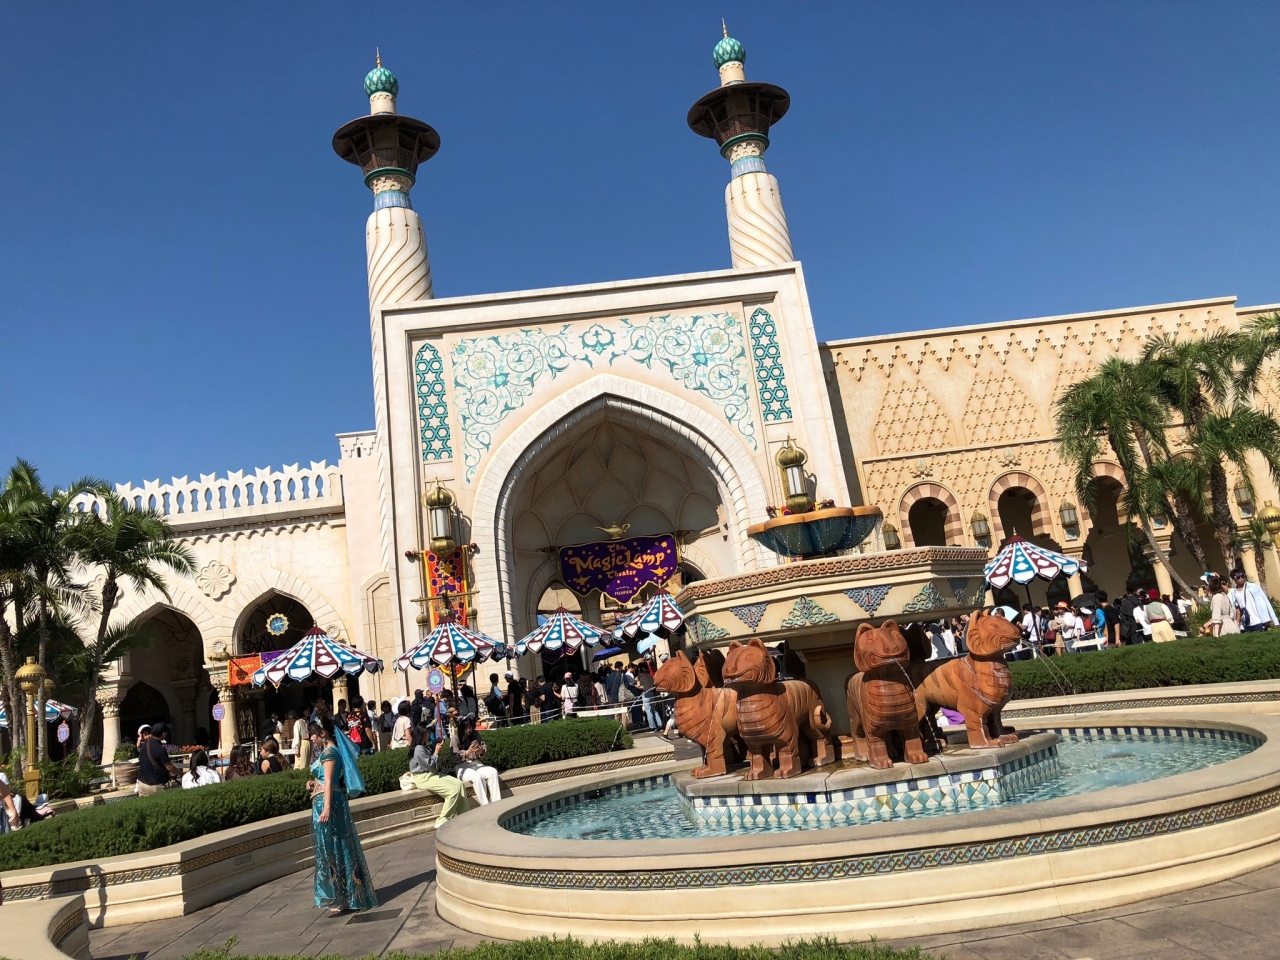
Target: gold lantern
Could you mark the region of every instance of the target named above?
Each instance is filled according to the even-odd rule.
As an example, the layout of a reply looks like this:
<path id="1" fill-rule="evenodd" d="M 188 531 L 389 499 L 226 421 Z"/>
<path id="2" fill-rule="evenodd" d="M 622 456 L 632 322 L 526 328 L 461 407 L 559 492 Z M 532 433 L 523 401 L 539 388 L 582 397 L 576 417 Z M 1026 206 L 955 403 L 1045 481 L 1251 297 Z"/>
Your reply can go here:
<path id="1" fill-rule="evenodd" d="M 807 485 L 803 467 L 807 460 L 807 453 L 788 437 L 775 459 L 780 469 L 786 500 L 786 507 L 793 513 L 802 513 L 813 509 L 814 501 L 807 493 Z"/>
<path id="2" fill-rule="evenodd" d="M 901 543 L 897 528 L 892 523 L 883 523 L 882 532 L 886 550 L 895 550 L 900 549 Z"/>
<path id="3" fill-rule="evenodd" d="M 1280 533 L 1280 509 L 1275 506 L 1268 500 L 1265 506 L 1258 514 L 1258 518 L 1264 525 L 1268 533 L 1274 537 Z"/>
<path id="4" fill-rule="evenodd" d="M 431 550 L 438 555 L 447 555 L 455 549 L 456 545 L 454 534 L 453 513 L 454 495 L 437 479 L 423 496 L 423 502 L 428 514 L 428 528 Z"/>

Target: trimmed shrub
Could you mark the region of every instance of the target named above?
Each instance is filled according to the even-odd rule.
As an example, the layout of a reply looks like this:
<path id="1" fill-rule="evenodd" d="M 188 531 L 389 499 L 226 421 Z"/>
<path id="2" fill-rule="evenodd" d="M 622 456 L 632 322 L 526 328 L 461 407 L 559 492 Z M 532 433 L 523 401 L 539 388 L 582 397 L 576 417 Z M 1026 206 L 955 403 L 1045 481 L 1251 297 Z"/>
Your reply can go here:
<path id="1" fill-rule="evenodd" d="M 635 943 L 610 941 L 588 944 L 570 937 L 565 939 L 540 937 L 521 941 L 484 943 L 470 947 L 449 949 L 430 954 L 395 954 L 395 960 L 543 960 L 927 960 L 931 955 L 923 953 L 918 948 L 896 949 L 873 942 L 864 944 L 845 944 L 832 939 L 801 940 L 775 949 L 758 946 L 740 947 L 700 942 L 693 946 L 679 945 L 673 940 L 649 939 Z M 235 937 L 221 947 L 204 949 L 188 956 L 183 960 L 231 960 Z M 302 960 L 282 955 L 258 955 L 236 960 Z M 324 956 L 320 960 L 338 960 L 331 956 Z"/>
<path id="2" fill-rule="evenodd" d="M 399 789 L 399 778 L 409 770 L 409 752 L 407 747 L 379 752 L 372 755 L 363 755 L 358 758 L 357 765 L 365 781 L 366 793 L 370 795 L 389 792 Z"/>
<path id="3" fill-rule="evenodd" d="M 1076 694 L 1280 678 L 1280 630 L 1218 637 L 1190 637 L 1163 644 L 1147 643 L 1093 652 L 1084 652 L 1039 660 L 1010 662 L 1014 699 L 1061 696 L 1068 693 L 1059 674 L 1064 675 Z"/>
<path id="4" fill-rule="evenodd" d="M 481 735 L 487 747 L 486 762 L 500 771 L 632 747 L 634 742 L 623 726 L 614 720 L 603 718 L 568 718 L 543 724 L 522 725 L 482 731 Z"/>

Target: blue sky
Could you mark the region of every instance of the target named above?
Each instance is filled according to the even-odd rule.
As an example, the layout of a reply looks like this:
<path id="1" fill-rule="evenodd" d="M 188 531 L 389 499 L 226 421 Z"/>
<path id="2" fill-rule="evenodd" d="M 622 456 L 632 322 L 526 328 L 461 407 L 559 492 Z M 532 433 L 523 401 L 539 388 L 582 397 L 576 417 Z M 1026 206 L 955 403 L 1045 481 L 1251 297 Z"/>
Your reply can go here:
<path id="1" fill-rule="evenodd" d="M 0 461 L 26 456 L 56 483 L 87 472 L 120 482 L 337 457 L 336 433 L 373 425 L 363 235 L 371 200 L 358 172 L 331 153 L 331 132 L 368 108 L 360 86 L 377 44 L 401 83 L 400 110 L 436 126 L 444 146 L 420 172 L 413 201 L 425 220 L 438 297 L 722 268 L 729 265 L 722 196 L 728 165 L 683 123 L 689 105 L 718 82 L 710 57 L 722 15 L 748 51 L 747 76 L 787 87 L 794 106 L 774 132 L 767 162 L 778 178 L 822 339 L 1233 294 L 1246 304 L 1280 301 L 1277 164 L 1280 6 L 1274 3 L 749 3 L 220 3 L 5 4 L 0 10 Z"/>

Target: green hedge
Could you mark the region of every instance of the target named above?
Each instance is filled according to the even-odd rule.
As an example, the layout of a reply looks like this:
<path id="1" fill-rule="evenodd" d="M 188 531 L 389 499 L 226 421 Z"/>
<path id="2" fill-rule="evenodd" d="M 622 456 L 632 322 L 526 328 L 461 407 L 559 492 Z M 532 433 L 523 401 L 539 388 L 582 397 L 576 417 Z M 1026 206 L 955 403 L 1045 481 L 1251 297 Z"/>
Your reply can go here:
<path id="1" fill-rule="evenodd" d="M 193 790 L 174 790 L 63 814 L 0 837 L 0 871 L 27 868 L 141 852 L 309 808 L 305 787 L 309 775 L 298 770 L 212 785 Z M 612 720 L 563 720 L 558 722 L 482 732 L 489 749 L 489 762 L 502 770 L 553 760 L 566 759 L 632 746 L 632 739 Z M 397 749 L 358 758 L 368 795 L 397 791 L 401 775 L 408 770 L 408 749 Z M 451 771 L 456 761 L 446 748 L 441 765 L 443 772 Z"/>
<path id="2" fill-rule="evenodd" d="M 679 945 L 672 940 L 650 939 L 635 943 L 610 941 L 590 944 L 571 938 L 562 939 L 541 937 L 522 941 L 484 943 L 470 947 L 444 950 L 430 954 L 396 954 L 396 960 L 544 960 L 925 960 L 932 955 L 923 953 L 917 948 L 895 949 L 872 942 L 865 944 L 844 944 L 831 939 L 802 940 L 776 948 L 754 946 L 741 948 L 700 942 L 692 946 Z M 233 938 L 220 948 L 207 948 L 188 956 L 183 960 L 232 960 L 232 949 L 237 941 Z M 256 955 L 235 960 L 303 960 L 285 955 Z M 319 960 L 340 960 L 327 954 Z"/>
<path id="3" fill-rule="evenodd" d="M 1219 637 L 1190 637 L 1163 644 L 1147 643 L 1093 652 L 1084 652 L 1032 661 L 1010 662 L 1014 699 L 1059 696 L 1068 693 L 1058 673 L 1064 674 L 1077 694 L 1199 684 L 1206 684 L 1280 678 L 1280 630 Z"/>

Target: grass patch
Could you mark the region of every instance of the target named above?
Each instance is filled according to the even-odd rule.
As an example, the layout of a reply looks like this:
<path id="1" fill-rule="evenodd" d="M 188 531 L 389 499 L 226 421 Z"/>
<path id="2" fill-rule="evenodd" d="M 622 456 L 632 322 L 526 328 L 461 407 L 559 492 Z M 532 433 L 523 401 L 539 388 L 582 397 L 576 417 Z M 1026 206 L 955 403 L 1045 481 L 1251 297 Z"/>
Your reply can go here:
<path id="1" fill-rule="evenodd" d="M 1201 684 L 1236 682 L 1280 678 L 1280 630 L 1219 637 L 1190 637 L 1163 644 L 1150 643 L 1049 658 L 1055 671 L 1040 660 L 1010 662 L 1014 699 L 1061 696 L 1071 691 L 1064 690 L 1057 672 L 1063 673 L 1078 694 Z"/>

